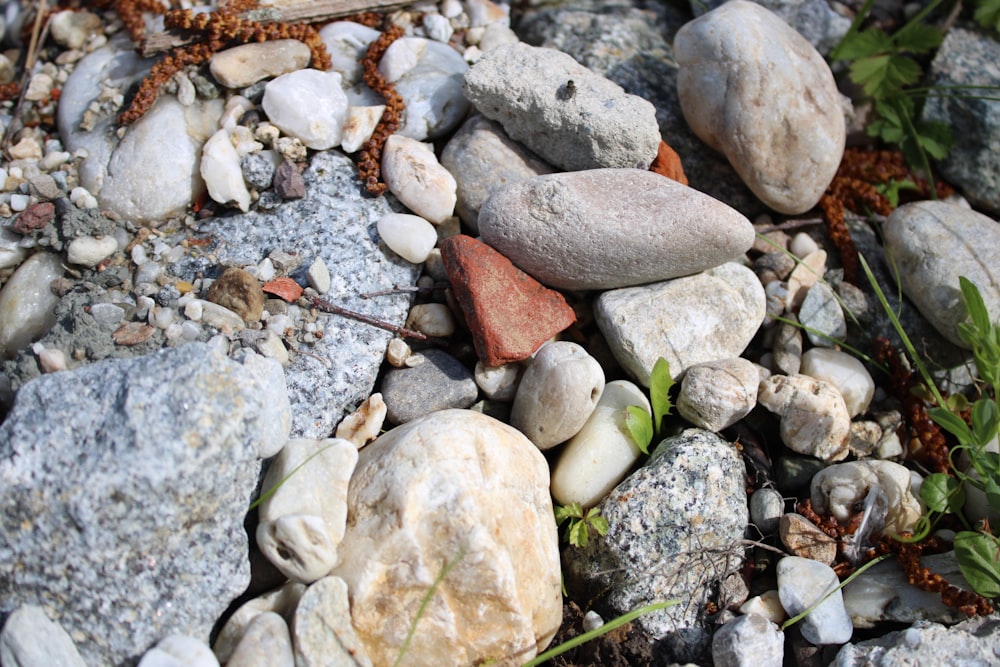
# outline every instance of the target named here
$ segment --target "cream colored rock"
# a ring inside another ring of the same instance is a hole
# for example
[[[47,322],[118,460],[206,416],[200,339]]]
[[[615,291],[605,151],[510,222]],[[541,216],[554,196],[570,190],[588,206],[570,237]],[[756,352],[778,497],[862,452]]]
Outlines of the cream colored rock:
[[[605,384],[604,372],[599,363],[580,346],[568,341],[546,343],[538,350],[524,372],[513,402],[510,424],[522,432],[540,449],[545,450],[566,441],[578,433],[595,409]]]
[[[441,224],[453,214],[457,199],[457,185],[453,176],[439,164],[431,145],[393,133],[386,141],[381,164],[383,178],[389,190],[410,210],[434,224]]]
[[[814,347],[806,352],[802,358],[800,373],[829,382],[835,386],[843,397],[849,413],[852,418],[866,411],[874,395],[875,385],[874,380],[861,361],[845,352],[828,348]]]
[[[478,360],[474,370],[474,380],[485,397],[491,400],[507,402],[513,400],[523,372],[525,367],[523,363],[519,362],[511,363],[493,367],[484,365]]]
[[[844,150],[846,135],[845,121],[836,82],[825,60],[805,38],[774,14],[759,5],[745,0],[733,0],[684,25],[676,34],[673,45],[679,68],[677,86],[682,111],[689,126],[702,140],[725,155],[748,187],[769,207],[786,214],[799,214],[813,207],[835,175]]]
[[[219,661],[224,664],[228,662],[253,620],[263,613],[272,612],[286,619],[290,619],[306,587],[302,583],[288,581],[283,585],[258,597],[251,599],[244,603],[231,615],[222,628],[212,648]]]
[[[689,368],[684,375],[677,401],[677,410],[680,415],[695,425],[710,431],[719,431],[737,422],[751,411],[756,403],[759,374],[753,362],[739,357],[698,364]]]
[[[385,109],[385,105],[375,105],[371,106],[349,106],[342,130],[341,148],[348,153],[356,152],[370,139]]]
[[[307,439],[291,439],[272,462],[263,483],[265,493],[294,470],[294,476],[275,490],[259,507],[260,522],[256,532],[258,544],[262,552],[281,572],[293,580],[308,583],[326,575],[337,563],[337,547],[344,535],[347,511],[346,500],[348,484],[358,458],[357,448],[352,441],[335,438],[318,441]]]
[[[55,322],[54,310],[60,299],[49,289],[52,281],[62,276],[63,269],[58,256],[50,253],[40,252],[30,257],[21,264],[0,290],[0,353],[5,358],[11,358],[21,349],[42,336]]]
[[[631,382],[620,380],[607,383],[594,411],[581,429],[567,444],[552,473],[552,493],[557,502],[563,505],[578,501],[585,509],[596,505],[622,480],[642,454],[625,426],[626,407],[639,406],[651,414],[651,406],[643,391]]]
[[[850,416],[843,398],[832,383],[802,375],[787,376],[773,375],[762,382],[758,392],[758,402],[770,411],[780,416],[780,436],[785,445],[797,452],[829,461],[839,461],[847,456],[850,432]]]
[[[216,81],[228,88],[243,88],[264,79],[281,75],[302,69],[308,65],[311,56],[309,47],[303,42],[293,39],[283,39],[263,42],[242,44],[213,54],[208,68]]]
[[[923,511],[923,505],[913,491],[913,477],[910,470],[900,464],[889,461],[867,459],[828,466],[815,475],[811,483],[811,501],[814,509],[821,514],[830,514],[842,522],[846,521],[855,514],[857,506],[874,489],[885,495],[887,511],[884,528],[885,533],[899,533],[912,530]]]
[[[361,639],[352,627],[347,584],[337,576],[327,576],[310,586],[300,599],[292,625],[294,637],[295,663],[297,667],[373,667]],[[394,664],[390,660],[380,664]]]
[[[783,545],[793,555],[818,561],[831,566],[837,554],[837,542],[826,534],[804,517],[795,513],[782,514],[779,524],[779,534]]]
[[[335,434],[337,438],[351,441],[359,449],[372,440],[376,438],[382,427],[386,416],[387,408],[380,393],[374,393],[363,402],[355,411],[343,419],[338,426]]]
[[[243,177],[239,155],[231,140],[229,131],[220,128],[203,146],[199,170],[208,190],[209,196],[219,204],[235,203],[241,211],[248,212],[251,197]]]
[[[812,285],[822,278],[826,269],[827,253],[821,249],[808,255],[799,262],[788,278],[787,285],[786,307],[790,310],[796,309],[800,306]]]
[[[497,665],[521,665],[548,644],[561,622],[560,568],[557,532],[553,518],[547,463],[537,448],[520,433],[495,419],[468,410],[444,410],[419,418],[386,433],[363,450],[350,486],[348,527],[339,551],[342,561],[332,573],[348,582],[353,626],[375,665],[392,665],[425,597],[444,567],[451,568],[429,598],[406,654],[407,665],[468,665],[494,658]]]
[[[398,213],[388,213],[378,220],[377,229],[382,241],[394,252],[408,261],[415,263],[423,263],[437,243],[438,239],[437,232],[434,226],[425,219],[417,215]]]
[[[294,667],[295,663],[288,625],[282,617],[273,612],[263,612],[249,623],[243,636],[225,667]]]
[[[406,327],[432,337],[446,338],[454,334],[456,327],[454,317],[447,305],[438,303],[415,304],[410,310],[405,323]]]
[[[72,240],[67,248],[67,260],[72,264],[89,267],[93,267],[117,251],[118,247],[117,240],[112,236],[97,237],[93,236],[82,236]]]
[[[343,125],[346,119],[348,104],[347,97],[341,87],[341,75],[336,72],[324,72],[312,69],[303,69],[276,77],[266,85],[262,105],[271,123],[281,129],[283,133],[300,140],[305,147],[317,150],[325,150],[340,145]]]

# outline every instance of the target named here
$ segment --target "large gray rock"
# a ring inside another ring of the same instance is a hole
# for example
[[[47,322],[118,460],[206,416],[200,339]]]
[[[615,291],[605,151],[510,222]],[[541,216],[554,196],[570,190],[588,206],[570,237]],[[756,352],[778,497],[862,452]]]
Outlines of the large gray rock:
[[[719,581],[740,568],[743,560],[742,538],[749,518],[743,482],[745,471],[743,461],[732,445],[713,433],[693,428],[660,443],[647,464],[621,482],[598,507],[609,523],[607,535],[589,541],[587,547],[566,550],[564,557],[566,583],[571,592],[582,589],[585,599],[601,596],[603,606],[613,617],[646,604],[678,598],[681,604],[640,616],[635,622],[651,638],[664,639],[671,658],[681,662],[693,660],[707,647],[712,637],[704,609]]]
[[[179,632],[206,640],[216,620],[249,581],[248,543],[243,523],[259,470],[260,434],[270,410],[263,402],[266,390],[238,364],[214,353],[205,345],[195,343],[134,360],[107,360],[78,370],[44,376],[23,386],[0,432],[0,478],[6,499],[0,528],[0,615],[5,616],[22,604],[36,604],[70,633],[88,664],[128,665],[161,637]]]
[[[497,189],[481,208],[478,223],[483,240],[509,258],[514,264],[548,286],[575,290],[606,289],[644,284],[703,271],[735,259],[748,250],[754,239],[752,225],[742,214],[709,196],[652,172],[635,169],[598,169],[538,176]]]
[[[835,11],[826,0],[752,0],[774,13],[805,38],[822,54],[826,55],[836,46],[849,29],[851,21],[846,17]],[[691,0],[691,9],[697,16],[725,4],[726,0]]]
[[[802,213],[815,205],[835,175],[845,147],[846,129],[839,92],[829,67],[813,46],[773,13],[747,0],[733,0],[684,26],[675,36],[674,49],[679,68],[678,87],[681,107],[692,130],[709,145],[724,154],[747,185],[768,206],[786,215]]]
[[[996,665],[1000,656],[1000,625],[996,615],[973,618],[949,628],[936,623],[918,621],[909,629],[890,633],[876,639],[849,644],[840,649],[831,667],[901,667],[912,665]]]
[[[922,120],[943,122],[952,129],[955,142],[947,157],[937,163],[947,181],[958,187],[974,206],[1000,213],[1000,156],[995,149],[1000,139],[1000,108],[995,101],[982,98],[972,90],[967,94],[941,95],[929,95],[922,111]],[[994,88],[1000,85],[1000,46],[993,34],[956,28],[949,30],[931,65],[929,85],[943,89],[956,86],[982,86]]]
[[[338,551],[342,561],[331,573],[345,580],[350,591],[352,624],[374,664],[392,664],[430,589],[437,589],[428,599],[406,654],[406,664],[469,665],[485,659],[517,655],[517,665],[545,647],[561,624],[560,571],[556,527],[553,516],[547,462],[535,446],[518,431],[490,417],[468,410],[444,410],[399,426],[363,448],[349,490],[347,531]]]
[[[887,253],[896,264],[904,294],[911,299],[923,315],[943,336],[956,345],[968,347],[958,334],[957,324],[965,320],[966,312],[961,296],[959,276],[964,276],[978,286],[991,316],[995,319],[1000,315],[1000,224],[983,214],[941,201],[922,201],[901,206],[892,213],[883,228]]]
[[[518,42],[493,49],[485,53],[465,75],[465,95],[482,114],[500,123],[511,138],[521,142],[551,164],[568,171],[609,167],[648,168],[656,156],[660,135],[653,105],[638,97],[626,93],[616,84],[578,63],[571,57],[554,49],[541,48]]]

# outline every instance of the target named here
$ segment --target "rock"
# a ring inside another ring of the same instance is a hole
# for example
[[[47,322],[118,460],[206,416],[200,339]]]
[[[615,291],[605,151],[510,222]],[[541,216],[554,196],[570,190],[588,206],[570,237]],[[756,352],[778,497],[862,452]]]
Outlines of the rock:
[[[0,662],[6,665],[15,665],[19,667],[82,667],[86,665],[68,633],[56,623],[50,620],[42,608],[30,603],[17,608],[6,620],[0,633]]]
[[[263,612],[250,621],[243,635],[226,664],[227,667],[295,667],[294,657],[288,625],[282,617],[272,612]]]
[[[329,270],[322,258],[318,256],[309,266],[306,273],[306,279],[308,284],[319,294],[325,294],[330,290],[331,284],[331,278]]]
[[[674,149],[662,140],[659,145],[657,157],[651,165],[649,170],[681,183],[685,186],[689,184],[686,176],[679,156]]]
[[[286,159],[276,167],[273,182],[274,192],[280,199],[285,200],[300,199],[305,196],[305,183],[300,171],[298,165],[290,160]]]
[[[600,539],[590,540],[585,548],[568,549],[564,554],[564,576],[568,590],[575,598],[580,590],[586,599],[600,601],[596,608],[609,618],[654,602],[680,597],[690,602],[640,616],[633,622],[664,649],[664,659],[682,662],[693,660],[707,648],[712,637],[703,603],[715,596],[716,582],[727,573],[740,570],[743,550],[738,544],[743,537],[748,517],[743,481],[745,472],[743,461],[732,445],[713,433],[691,428],[660,443],[647,463],[621,482],[599,506],[610,527],[608,533]]]
[[[41,251],[23,262],[0,290],[0,352],[4,358],[12,358],[17,352],[42,336],[56,323],[54,310],[60,299],[50,290],[50,284],[64,274],[59,256]]]
[[[448,338],[455,333],[456,326],[454,318],[448,305],[440,303],[415,304],[411,309],[404,326],[429,336],[439,338]]]
[[[651,371],[658,358],[663,357],[669,362],[672,376],[677,377],[694,364],[738,357],[750,342],[764,319],[765,294],[753,272],[733,262],[695,275],[643,286],[609,291],[600,295],[593,306],[597,323],[617,361],[643,386],[648,386]]]
[[[778,324],[772,348],[772,367],[777,371],[787,375],[796,375],[801,371],[802,351],[802,338],[801,327],[789,322],[782,322]],[[793,314],[788,319],[795,318],[796,323],[798,318]]]
[[[0,475],[5,481],[5,509],[0,525],[0,570],[11,573],[0,582],[0,615],[32,603],[57,616],[88,664],[120,664],[133,661],[156,640],[170,633],[183,633],[206,641],[216,620],[249,583],[248,543],[243,523],[259,469],[260,434],[276,415],[263,401],[270,393],[237,363],[213,353],[203,344],[193,343],[136,359],[103,361],[72,371],[42,376],[22,386],[0,431]]]
[[[375,439],[381,431],[387,410],[381,394],[376,392],[363,402],[356,410],[346,417],[338,426],[336,432],[336,437],[345,439],[351,442],[359,449],[370,441]]]
[[[317,667],[321,665],[330,665],[348,667],[372,667],[372,662],[369,658],[363,641],[352,627],[347,583],[337,576],[327,576],[315,583],[306,590],[298,604],[292,625],[294,637],[295,665],[303,667]]]
[[[874,379],[861,361],[843,351],[826,348],[812,348],[803,355],[800,371],[804,375],[823,380],[835,386],[843,398],[849,414],[853,418],[866,412],[874,395],[875,387]]]
[[[802,258],[796,265],[789,276],[787,282],[787,294],[786,305],[788,309],[798,309],[804,301],[809,289],[821,279],[825,272],[826,267],[827,253],[821,249]]]
[[[478,223],[483,240],[511,259],[514,264],[548,286],[575,290],[606,289],[642,284],[697,273],[737,258],[749,249],[753,241],[753,226],[738,212],[703,194],[652,172],[629,169],[603,169],[539,176],[498,188],[481,208]]]
[[[941,172],[948,182],[960,189],[965,197],[976,207],[1000,214],[1000,160],[993,150],[1000,132],[1000,112],[991,100],[977,99],[975,95],[935,96],[928,97],[921,113],[921,119],[927,122],[941,122],[954,130],[954,144],[948,154],[939,162]],[[988,88],[1000,85],[1000,46],[989,32],[955,27],[947,32],[931,64],[928,85],[938,88],[983,86]]]
[[[774,488],[763,487],[754,491],[750,496],[749,503],[750,520],[760,531],[762,536],[767,536],[775,534],[779,527],[779,521],[784,512],[784,500],[781,493]]]
[[[83,236],[72,239],[67,248],[67,259],[70,263],[91,268],[96,266],[102,261],[110,256],[118,250],[118,241],[112,236],[97,237],[91,236]]]
[[[262,485],[262,494],[271,493],[260,505],[258,526],[256,531],[257,543],[262,552],[281,573],[293,580],[308,584],[328,574],[337,563],[337,547],[344,534],[347,510],[346,499],[348,483],[357,461],[357,446],[348,440],[336,438],[324,440],[291,439],[270,464]]]
[[[291,619],[302,595],[306,588],[303,584],[289,581],[277,588],[245,602],[236,609],[223,625],[213,646],[213,650],[221,663],[227,664],[255,618],[263,614],[272,612],[278,615],[287,622]]]
[[[27,250],[19,245],[21,235],[13,232],[5,227],[0,227],[0,269],[6,269],[16,267],[22,263],[27,255]]]
[[[245,321],[251,322],[260,320],[264,305],[264,294],[259,283],[253,276],[243,269],[236,267],[227,267],[218,279],[214,281],[207,291],[205,296],[206,300],[224,307],[234,312]]]
[[[103,29],[103,23],[100,17],[88,11],[71,11],[67,10],[55,13],[50,24],[50,33],[54,41],[60,45],[69,49],[81,49],[89,37]]]
[[[834,591],[801,621],[801,633],[806,640],[815,645],[842,644],[850,640],[853,631],[853,627],[844,607],[842,593],[838,588],[839,580],[831,567],[813,560],[788,555],[777,563],[778,588],[781,604],[790,616],[798,615],[816,603],[829,593]]]
[[[831,666],[836,667],[886,667],[911,664],[951,664],[988,665],[997,662],[997,649],[1000,633],[994,615],[969,619],[953,627],[947,627],[934,623],[919,621],[906,630],[890,633],[880,638],[849,644],[841,648]]]
[[[352,21],[337,21],[326,24],[319,32],[332,61],[332,70],[341,73],[344,83],[348,86],[352,86],[362,80],[362,67],[361,62],[369,44],[381,35],[379,31]]]
[[[676,407],[679,414],[694,425],[709,431],[720,431],[734,424],[748,414],[756,404],[759,374],[753,363],[745,359],[737,357],[697,364],[688,368],[683,377]]]
[[[830,514],[845,523],[856,513],[856,505],[874,490],[885,497],[887,509],[882,532],[900,534],[905,531],[912,531],[924,508],[912,489],[913,482],[910,470],[895,462],[869,459],[828,466],[814,476],[811,485],[811,499],[814,510],[822,514]]]
[[[29,234],[36,230],[44,228],[50,224],[55,216],[55,207],[53,203],[44,201],[31,204],[15,218],[9,228],[18,234]]]
[[[474,378],[479,389],[486,398],[493,401],[508,402],[513,401],[524,367],[522,363],[512,362],[497,366],[487,366],[478,360],[474,370]]]
[[[348,153],[353,153],[361,149],[364,144],[371,138],[385,110],[385,105],[357,106],[352,105],[348,109],[347,116],[342,131],[341,149]]]
[[[836,82],[824,59],[809,42],[771,12],[752,2],[734,0],[686,24],[674,38],[674,54],[679,65],[678,86],[681,108],[692,130],[711,147],[723,153],[751,190],[768,206],[786,215],[802,213],[813,207],[834,177],[845,147],[846,127]]]
[[[219,204],[235,203],[241,211],[246,212],[249,208],[251,197],[244,180],[239,155],[231,140],[229,131],[221,129],[205,142],[202,151],[199,171],[204,180],[210,197]]]
[[[390,213],[378,220],[377,227],[380,237],[390,249],[408,261],[418,264],[423,263],[438,241],[436,229],[425,219],[419,216],[400,213]]]
[[[209,647],[201,640],[180,634],[172,634],[157,642],[155,647],[146,652],[138,663],[138,667],[219,667],[219,663]]]
[[[232,89],[244,88],[264,79],[274,77],[303,69],[308,65],[311,57],[309,46],[303,42],[295,39],[281,39],[263,42],[243,44],[213,53],[209,63],[209,69],[213,77],[222,85]]]
[[[351,593],[351,622],[374,664],[390,664],[395,658],[431,586],[436,585],[406,652],[408,664],[472,664],[489,656],[517,655],[517,661],[529,660],[548,644],[561,622],[560,568],[556,529],[548,486],[548,467],[542,453],[519,432],[489,417],[469,411],[446,409],[396,428],[361,450],[359,463],[351,483],[347,532],[339,550],[342,561],[333,573],[345,580]]]
[[[387,411],[387,419],[394,424],[403,424],[436,411],[451,408],[467,408],[474,403],[479,392],[469,370],[454,357],[439,349],[428,349],[420,352],[423,362],[408,368],[396,368],[388,371],[382,381],[381,390]]]
[[[757,614],[769,620],[777,625],[782,623],[787,619],[787,615],[784,609],[781,605],[777,589],[771,589],[758,596],[750,598],[738,608],[740,612],[747,615],[753,614]]]
[[[456,178],[456,213],[473,234],[478,233],[478,216],[480,208],[496,187],[520,181],[538,175],[552,173],[554,169],[522,145],[510,139],[498,123],[478,114],[467,120],[448,142],[442,152],[440,162]]]
[[[712,640],[712,659],[715,667],[748,667],[762,665],[781,665],[784,655],[784,634],[777,626],[766,618],[757,614],[744,615],[726,623],[717,630]]]
[[[325,150],[340,145],[342,128],[346,119],[348,104],[347,97],[341,87],[341,75],[336,72],[325,72],[313,69],[302,69],[274,78],[266,86],[261,104],[271,123],[279,128],[285,134],[298,139],[308,148],[316,150]]]
[[[758,4],[774,13],[808,41],[823,55],[827,55],[839,43],[850,27],[850,20],[836,11],[827,3],[822,0],[753,0]],[[691,9],[697,16],[724,4],[724,0],[700,0],[691,4]]]
[[[798,316],[799,320],[805,328],[806,334],[814,346],[831,347],[846,338],[847,330],[845,315],[832,288],[826,282],[816,282],[808,290],[801,304]]]
[[[581,429],[569,440],[553,470],[551,483],[552,495],[559,504],[568,505],[576,501],[584,508],[592,507],[601,501],[625,476],[643,453],[630,436],[625,423],[626,407],[638,406],[652,414],[652,409],[644,393],[631,382],[620,380],[607,383],[594,410]]]
[[[883,228],[887,252],[893,257],[904,293],[917,307],[922,315],[951,343],[969,349],[958,333],[957,324],[965,320],[966,312],[961,296],[958,276],[964,276],[978,286],[991,317],[1000,311],[1000,224],[984,215],[949,203],[937,201],[924,201],[904,205],[893,211]]]
[[[399,201],[416,214],[435,224],[440,224],[452,215],[456,202],[456,183],[454,177],[438,163],[431,145],[393,133],[384,145],[381,165],[383,178],[389,190]]]
[[[580,346],[567,340],[544,344],[526,367],[513,402],[510,424],[523,433],[541,450],[546,450],[569,439],[578,433],[595,409],[605,385],[604,373],[599,363]]]
[[[813,560],[828,565],[832,565],[837,555],[837,542],[822,531],[803,516],[793,513],[781,515],[779,527],[779,533],[782,543],[789,552],[796,556]]]
[[[538,48],[519,42],[491,49],[481,57],[465,76],[465,94],[480,113],[500,123],[511,138],[522,143],[552,165],[567,171],[576,171],[606,167],[647,169],[655,158],[661,138],[653,105],[641,98],[627,94],[616,84],[578,63],[571,57],[554,49]]]
[[[441,242],[441,255],[450,284],[472,334],[477,355],[486,366],[498,366],[528,358],[546,341],[575,322],[577,316],[561,294],[546,288],[529,275],[518,269],[505,257],[487,245],[466,235],[455,235]]]
[[[847,456],[850,430],[850,416],[843,398],[832,383],[802,375],[787,376],[773,375],[761,383],[758,393],[758,402],[763,406],[780,417],[780,434],[783,443],[794,451],[816,457],[826,461],[839,461]]]

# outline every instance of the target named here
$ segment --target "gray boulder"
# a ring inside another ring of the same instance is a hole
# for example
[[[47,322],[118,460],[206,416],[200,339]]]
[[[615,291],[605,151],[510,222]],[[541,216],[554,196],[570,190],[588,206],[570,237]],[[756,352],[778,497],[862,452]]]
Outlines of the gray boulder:
[[[1000,625],[996,615],[973,618],[950,628],[934,623],[919,621],[906,630],[890,633],[880,638],[846,645],[838,652],[830,667],[902,667],[909,665],[997,665],[1000,642]]]

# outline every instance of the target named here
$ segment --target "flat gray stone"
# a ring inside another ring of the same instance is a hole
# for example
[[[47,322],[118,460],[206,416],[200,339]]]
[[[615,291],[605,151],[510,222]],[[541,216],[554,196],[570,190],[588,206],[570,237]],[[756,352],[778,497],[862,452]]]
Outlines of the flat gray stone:
[[[211,629],[230,602],[244,591],[250,579],[247,536],[243,524],[260,466],[258,457],[266,391],[239,364],[213,353],[206,345],[194,343],[133,360],[107,360],[73,371],[44,376],[24,385],[0,431],[0,479],[4,480],[5,508],[0,521],[0,617],[25,604],[39,605],[72,636],[88,665],[130,665],[151,645],[168,634],[181,633],[207,641]]]
[[[540,48],[520,42],[494,48],[484,54],[465,76],[465,95],[482,114],[500,123],[511,138],[522,143],[551,164],[568,171],[612,167],[648,168],[654,159],[661,139],[653,105],[637,96],[629,95],[618,85],[578,63],[572,57],[554,49]]]
[[[550,287],[578,290],[607,289],[644,284],[697,273],[738,258],[750,248],[754,238],[752,225],[742,214],[709,196],[652,172],[635,169],[598,169],[538,176],[496,189],[480,210],[478,222],[483,240],[510,259],[515,265]]]
[[[847,333],[846,317],[832,288],[825,282],[820,281],[810,286],[800,307],[798,318],[803,326],[809,339],[814,346],[833,347],[837,341],[842,341]]]
[[[622,481],[599,506],[610,527],[606,536],[588,541],[587,547],[563,550],[565,585],[576,599],[603,598],[599,608],[609,618],[651,603],[678,598],[683,601],[678,605],[644,615],[634,621],[650,638],[665,639],[669,658],[683,663],[695,659],[711,642],[711,631],[704,608],[719,581],[740,568],[743,560],[742,538],[749,519],[743,481],[745,470],[743,461],[731,444],[711,432],[691,428],[660,443],[647,464]],[[583,590],[583,598],[577,597],[575,590]]]
[[[853,627],[844,605],[842,591],[838,589],[839,579],[830,566],[815,560],[794,556],[786,556],[779,561],[776,568],[779,595],[782,606],[790,616],[795,616],[816,605],[800,622],[802,636],[813,645],[838,644],[845,643],[852,637]]]
[[[70,637],[60,626],[49,619],[41,607],[29,604],[21,607],[8,617],[0,634],[0,663],[20,667],[87,667]]]
[[[903,667],[911,665],[966,665],[984,666],[997,664],[1000,659],[1000,622],[995,614],[987,617],[976,617],[949,628],[936,623],[918,621],[909,629],[890,633],[877,639],[848,644],[841,648],[831,666],[836,667]]]
[[[436,411],[451,408],[468,408],[477,400],[478,389],[471,372],[455,358],[442,350],[428,349],[419,353],[424,357],[423,363],[407,368],[392,369],[386,373],[381,385],[381,391],[386,407],[387,420],[394,424],[403,424]]]

